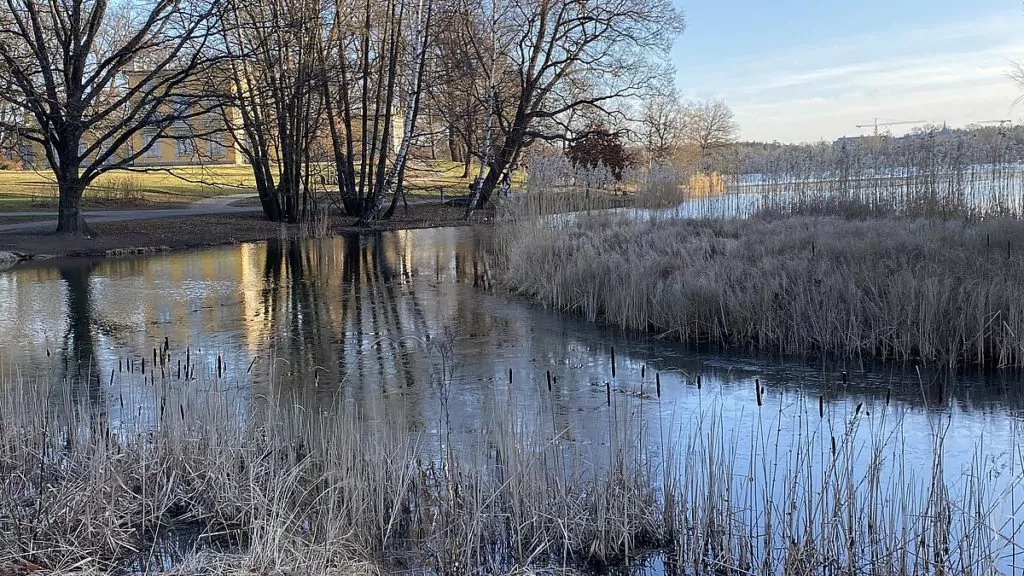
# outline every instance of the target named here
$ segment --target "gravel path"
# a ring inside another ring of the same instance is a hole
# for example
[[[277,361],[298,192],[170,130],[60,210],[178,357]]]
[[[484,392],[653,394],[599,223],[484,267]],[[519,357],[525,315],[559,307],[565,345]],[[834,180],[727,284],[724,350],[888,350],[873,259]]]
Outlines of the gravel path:
[[[150,219],[253,212],[261,212],[261,206],[233,206],[235,202],[255,197],[254,194],[245,193],[204,198],[184,208],[84,211],[83,216],[90,224],[95,223]],[[52,219],[0,225],[0,233],[34,230],[54,226]],[[38,212],[0,212],[0,218],[9,217],[27,217],[56,218],[57,211],[40,211]]]

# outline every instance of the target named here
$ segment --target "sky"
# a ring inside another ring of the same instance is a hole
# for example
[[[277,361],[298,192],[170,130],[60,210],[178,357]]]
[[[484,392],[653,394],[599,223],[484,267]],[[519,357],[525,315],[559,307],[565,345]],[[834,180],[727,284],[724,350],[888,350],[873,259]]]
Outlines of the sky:
[[[743,140],[810,142],[873,132],[874,128],[858,128],[857,124],[891,121],[921,121],[958,127],[973,122],[1010,119],[1016,122],[1024,120],[1024,102],[1014,104],[1022,92],[1008,76],[1014,61],[1024,62],[1024,3],[1018,0],[681,0],[688,27],[672,49],[677,89],[683,99],[722,98],[733,109]],[[896,125],[889,128],[895,135],[909,131],[914,125]]]

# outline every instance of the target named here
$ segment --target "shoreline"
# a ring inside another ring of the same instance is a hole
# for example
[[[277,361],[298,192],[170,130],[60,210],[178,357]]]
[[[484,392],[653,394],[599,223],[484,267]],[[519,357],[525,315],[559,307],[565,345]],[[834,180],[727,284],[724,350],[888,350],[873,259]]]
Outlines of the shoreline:
[[[57,236],[50,229],[21,232],[0,233],[0,271],[28,265],[78,258],[113,258],[176,251],[193,250],[280,238],[283,229],[288,236],[301,236],[300,226],[268,222],[259,211],[156,219],[105,222],[92,225],[95,235],[92,239]],[[337,215],[330,219],[326,236],[333,236],[393,230],[467,226],[480,221],[479,217],[466,221],[463,208],[438,204],[409,205],[408,210],[398,209],[392,219],[359,226],[356,218]]]

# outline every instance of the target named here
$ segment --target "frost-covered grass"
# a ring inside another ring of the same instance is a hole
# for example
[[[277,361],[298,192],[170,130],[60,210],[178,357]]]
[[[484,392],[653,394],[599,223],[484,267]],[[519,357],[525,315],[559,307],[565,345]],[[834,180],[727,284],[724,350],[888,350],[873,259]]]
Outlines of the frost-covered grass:
[[[857,220],[829,217],[733,220],[640,219],[617,216],[581,217],[555,227],[542,218],[506,216],[498,231],[504,283],[514,291],[556,308],[627,328],[647,331],[686,342],[798,354],[823,352],[842,356],[925,360],[931,362],[1024,366],[1024,222],[1013,219],[992,219],[976,222],[884,218]]]

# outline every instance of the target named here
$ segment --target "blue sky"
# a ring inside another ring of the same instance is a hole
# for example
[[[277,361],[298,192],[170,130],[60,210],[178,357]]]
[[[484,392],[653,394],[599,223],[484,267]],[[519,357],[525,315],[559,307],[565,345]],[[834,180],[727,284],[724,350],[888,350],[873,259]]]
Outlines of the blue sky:
[[[687,29],[673,49],[677,88],[684,99],[722,98],[733,108],[744,139],[791,141],[811,141],[872,132],[855,125],[871,123],[876,117],[886,120],[914,120],[961,125],[977,121],[1024,118],[1024,103],[1013,105],[1020,92],[1007,75],[1013,61],[1024,61],[1024,4],[1019,0],[862,0],[855,2],[847,0],[683,0],[681,5],[687,17]],[[913,126],[893,126],[893,133],[908,131]]]

